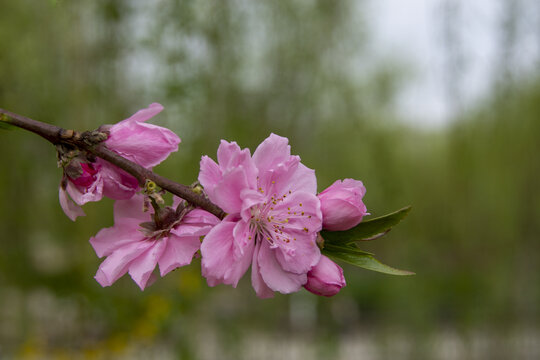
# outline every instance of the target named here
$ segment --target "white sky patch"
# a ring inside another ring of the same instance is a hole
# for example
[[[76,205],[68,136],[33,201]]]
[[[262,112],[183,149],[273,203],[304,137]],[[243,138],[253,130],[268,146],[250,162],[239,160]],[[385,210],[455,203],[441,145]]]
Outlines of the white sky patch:
[[[398,117],[417,125],[440,126],[449,122],[456,113],[449,101],[445,83],[448,79],[446,52],[444,38],[444,23],[443,0],[409,0],[405,3],[397,0],[377,0],[368,3],[366,16],[371,32],[370,46],[377,56],[397,58],[409,66],[412,75],[406,79],[405,89],[398,95]],[[455,79],[462,93],[460,99],[464,107],[469,106],[485,93],[490,83],[490,74],[493,68],[494,48],[494,33],[493,24],[496,20],[497,12],[491,0],[477,0],[469,2],[459,2],[459,9],[456,15],[457,39],[458,52],[462,61],[459,79]]]
[[[444,5],[448,1],[440,0],[371,0],[365,4],[364,13],[370,32],[370,46],[376,57],[390,57],[409,65],[413,77],[407,79],[405,89],[399,94],[397,111],[401,118],[415,125],[439,127],[446,124],[462,110],[469,108],[487,95],[495,79],[497,66],[500,64],[501,16],[505,10],[500,1],[487,0],[453,1],[457,8],[452,25],[455,30],[457,56],[460,70],[455,71],[458,79],[454,79],[459,94],[459,106],[448,96],[447,83],[452,74],[449,70],[449,63],[444,34],[445,18]],[[521,12],[518,20],[517,39],[510,65],[517,76],[537,70],[539,53],[538,46],[539,37],[535,35],[538,28],[538,3],[527,0],[521,0]]]

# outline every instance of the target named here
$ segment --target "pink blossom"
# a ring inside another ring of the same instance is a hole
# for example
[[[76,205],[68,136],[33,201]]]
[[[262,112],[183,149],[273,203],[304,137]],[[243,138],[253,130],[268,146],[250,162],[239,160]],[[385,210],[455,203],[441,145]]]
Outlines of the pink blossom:
[[[340,231],[347,230],[359,224],[366,213],[367,209],[362,200],[366,191],[362,182],[354,179],[344,179],[343,181],[339,180],[335,181],[332,185],[323,191],[318,196],[321,203],[321,209],[323,216],[323,228],[332,231]]]
[[[317,295],[330,297],[338,293],[346,284],[343,274],[343,269],[338,265],[327,257],[322,255],[318,264],[313,267],[307,275],[307,282],[304,286],[307,290]]]
[[[65,180],[60,188],[60,203],[67,216],[74,221],[77,216],[85,215],[79,206],[92,201],[99,201],[104,196],[117,200],[129,199],[139,188],[137,180],[125,171],[99,158],[93,163],[77,158],[68,165],[71,171],[65,171]],[[140,110],[129,118],[106,128],[110,135],[104,142],[109,149],[146,168],[151,168],[166,159],[170,153],[177,151],[180,138],[170,130],[144,122],[156,115],[163,110],[163,106],[157,103],[152,103],[148,108]],[[76,204],[72,203],[67,196],[66,191]]]
[[[272,134],[256,148],[252,158],[248,149],[241,150],[235,142],[222,141],[217,153],[218,163],[206,156],[202,157],[199,181],[204,187],[209,199],[228,213],[224,220],[210,231],[201,244],[202,272],[211,287],[221,283],[236,286],[251,264],[251,282],[259,297],[272,297],[274,291],[289,293],[297,291],[307,282],[307,273],[320,259],[320,251],[316,243],[317,232],[321,230],[322,219],[319,200],[316,195],[316,180],[314,171],[301,164],[299,156],[291,156],[288,139]]]
[[[107,257],[101,264],[95,278],[102,286],[109,286],[121,277],[127,272],[142,290],[151,282],[151,276],[156,266],[159,265],[160,275],[163,276],[176,268],[190,264],[194,255],[200,247],[200,237],[205,235],[220,221],[217,217],[201,209],[195,209],[186,214],[180,221],[171,221],[162,228],[152,228],[152,212],[143,212],[143,196],[136,194],[131,199],[116,201],[114,207],[114,227],[102,229],[96,236],[90,239],[91,244],[99,257]],[[175,198],[177,203],[181,199]]]

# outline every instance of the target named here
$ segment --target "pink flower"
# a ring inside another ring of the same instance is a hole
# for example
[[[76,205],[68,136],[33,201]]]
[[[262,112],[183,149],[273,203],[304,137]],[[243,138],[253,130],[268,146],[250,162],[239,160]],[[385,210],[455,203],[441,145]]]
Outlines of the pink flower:
[[[320,251],[316,243],[317,232],[321,230],[322,221],[319,200],[316,196],[316,180],[314,171],[301,164],[299,156],[291,156],[288,139],[272,134],[256,149],[252,158],[248,149],[241,150],[235,142],[222,141],[217,153],[218,163],[206,156],[202,158],[199,179],[210,199],[228,213],[224,220],[210,231],[201,244],[202,272],[211,287],[221,283],[235,286],[251,264],[251,282],[259,297],[272,297],[274,291],[289,293],[297,291],[307,282],[307,273],[320,259]]]
[[[320,193],[318,196],[321,202],[321,209],[323,216],[323,228],[332,231],[340,231],[347,230],[359,224],[366,213],[367,209],[362,200],[366,191],[362,182],[352,179],[346,179],[342,181],[340,180],[335,181],[332,185]]]
[[[159,265],[160,275],[163,276],[176,268],[190,264],[194,255],[200,247],[200,237],[205,235],[220,221],[217,217],[201,209],[195,209],[189,212],[178,222],[174,216],[160,228],[155,228],[152,222],[152,212],[143,212],[143,196],[136,194],[131,199],[116,201],[114,207],[114,219],[115,223],[113,227],[103,229],[89,241],[99,257],[107,257],[101,264],[95,278],[102,286],[109,286],[121,277],[127,272],[142,290],[151,282],[151,275],[157,265]],[[173,214],[174,210],[170,208],[165,208]],[[175,198],[176,203],[181,199]]]
[[[307,290],[317,295],[330,297],[338,293],[346,284],[342,268],[326,256],[322,255],[318,264],[313,267],[307,275],[307,282],[304,286]]]
[[[100,201],[104,195],[116,200],[129,199],[138,189],[138,182],[133,176],[113,165],[99,158],[94,162],[88,162],[84,159],[76,158],[65,167],[65,179],[62,183],[59,197],[62,208],[68,217],[73,220],[85,214],[79,206],[91,201]],[[107,128],[109,136],[104,142],[109,149],[146,168],[151,168],[166,159],[170,153],[177,151],[180,138],[170,130],[159,126],[144,123],[163,110],[163,106],[157,103],[152,103],[148,108],[140,110],[129,118]],[[71,202],[66,193],[75,203]]]

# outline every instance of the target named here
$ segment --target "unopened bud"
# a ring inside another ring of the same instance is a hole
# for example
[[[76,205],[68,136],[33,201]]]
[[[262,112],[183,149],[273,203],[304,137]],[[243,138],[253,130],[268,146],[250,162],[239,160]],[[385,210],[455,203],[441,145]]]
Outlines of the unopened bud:
[[[304,286],[307,290],[317,295],[330,297],[338,293],[346,284],[343,274],[343,271],[341,267],[324,255],[321,255],[320,262],[310,270],[307,275],[307,282]]]
[[[354,179],[344,179],[343,181],[338,180],[329,187],[321,192],[318,196],[321,204],[321,210],[323,217],[323,229],[334,231],[341,231],[350,229],[358,224],[367,213],[366,207],[362,200],[366,190],[362,182]]]

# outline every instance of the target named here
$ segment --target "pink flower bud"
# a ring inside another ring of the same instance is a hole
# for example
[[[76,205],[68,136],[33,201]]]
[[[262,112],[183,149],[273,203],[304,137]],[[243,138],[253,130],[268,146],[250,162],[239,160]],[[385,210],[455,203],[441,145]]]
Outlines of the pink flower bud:
[[[330,297],[338,293],[346,284],[343,274],[343,271],[341,267],[324,255],[321,255],[320,260],[307,274],[307,282],[304,286],[307,290],[317,295]]]
[[[62,208],[68,217],[73,220],[85,213],[78,207],[90,201],[99,201],[104,196],[117,200],[125,200],[130,198],[140,189],[137,179],[123,170],[102,159],[98,158],[92,163],[88,163],[85,156],[79,156],[71,160],[64,168],[64,176],[61,184],[59,197]],[[130,117],[116,124],[102,126],[99,130],[108,132],[108,137],[103,142],[107,148],[144,167],[150,169],[165,160],[172,152],[177,151],[180,138],[170,130],[145,122],[162,111],[163,106],[155,102],[144,109],[140,110]]]
[[[318,195],[321,202],[321,208],[323,216],[323,228],[332,231],[340,231],[347,230],[357,225],[361,221],[367,210],[362,200],[366,190],[361,181],[350,179],[344,179],[343,181],[338,180]]]

